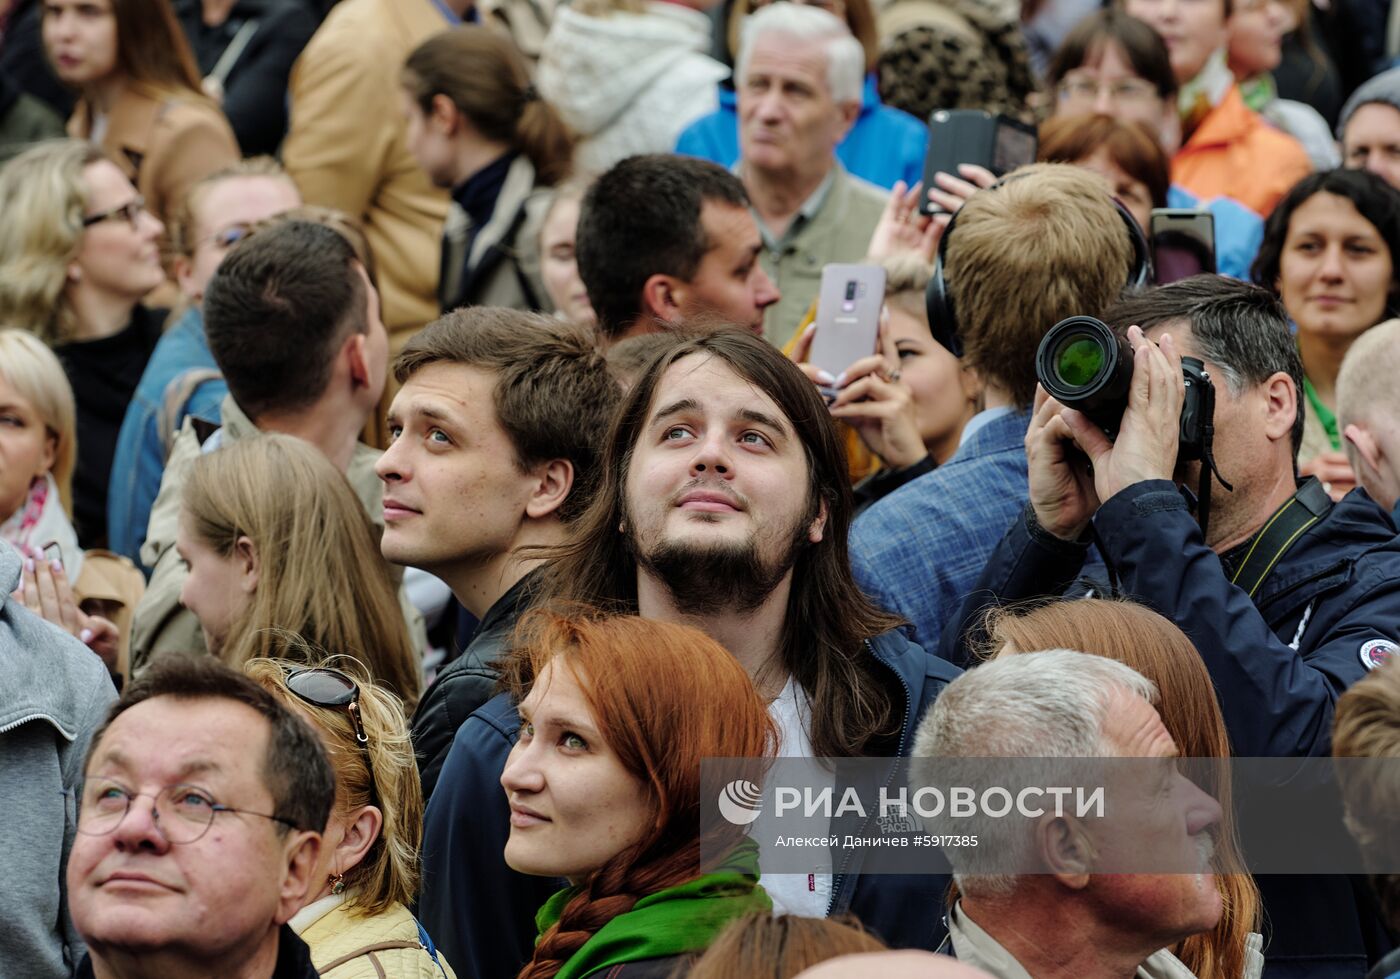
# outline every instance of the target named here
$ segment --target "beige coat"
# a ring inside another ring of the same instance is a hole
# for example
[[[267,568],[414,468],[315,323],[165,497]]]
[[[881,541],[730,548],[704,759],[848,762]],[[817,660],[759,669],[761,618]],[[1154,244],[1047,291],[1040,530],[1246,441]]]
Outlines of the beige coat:
[[[119,166],[146,200],[147,209],[165,222],[197,181],[240,160],[238,143],[223,113],[211,103],[188,96],[152,96],[127,86],[112,104],[100,148]],[[67,125],[69,135],[90,140],[93,122],[88,104],[80,101]]]
[[[441,232],[448,209],[448,192],[434,187],[409,152],[401,104],[400,71],[407,56],[423,39],[450,26],[431,0],[344,0],[332,10],[296,62],[290,77],[290,128],[283,147],[283,161],[307,203],[337,208],[362,221],[377,266],[384,321],[390,332],[392,354],[397,352],[418,328],[438,316],[437,291]]]
[[[342,896],[330,896],[316,901],[299,911],[290,924],[310,949],[313,964],[323,979],[379,979],[386,976],[395,979],[455,979],[455,974],[441,951],[437,952],[439,967],[420,943],[417,924],[411,913],[401,904],[395,904],[382,913],[368,917],[352,915],[345,907]]]
[[[203,652],[207,651],[198,619],[180,604],[179,596],[189,571],[174,547],[183,485],[203,449],[192,418],[187,418],[168,459],[158,495],[151,512],[146,539],[141,551],[142,562],[153,570],[144,595],[136,610],[130,646],[131,669],[135,673],[153,658],[172,652]],[[376,538],[382,531],[382,483],[373,468],[381,452],[359,443],[345,476],[376,527]],[[225,397],[221,407],[222,428],[220,437],[226,442],[258,434],[258,429],[230,397]],[[409,603],[401,586],[398,594],[416,649],[426,649],[426,634],[421,614]]]

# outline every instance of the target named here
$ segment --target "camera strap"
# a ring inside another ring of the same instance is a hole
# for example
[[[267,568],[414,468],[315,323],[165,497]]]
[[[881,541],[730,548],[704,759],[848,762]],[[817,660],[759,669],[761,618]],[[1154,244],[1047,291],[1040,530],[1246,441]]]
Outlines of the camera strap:
[[[1309,477],[1291,498],[1272,515],[1257,535],[1231,580],[1253,598],[1283,555],[1312,527],[1329,513],[1334,503],[1316,477]]]

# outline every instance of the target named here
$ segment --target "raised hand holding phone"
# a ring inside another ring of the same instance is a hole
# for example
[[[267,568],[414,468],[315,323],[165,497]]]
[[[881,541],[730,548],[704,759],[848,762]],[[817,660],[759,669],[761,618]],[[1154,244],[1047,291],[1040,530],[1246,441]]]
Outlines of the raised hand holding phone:
[[[882,311],[879,330],[879,352],[856,361],[836,381],[837,395],[830,408],[831,415],[853,427],[862,441],[890,469],[902,469],[920,462],[929,454],[920,434],[916,407],[912,393],[901,381],[898,352],[888,327],[888,311]]]

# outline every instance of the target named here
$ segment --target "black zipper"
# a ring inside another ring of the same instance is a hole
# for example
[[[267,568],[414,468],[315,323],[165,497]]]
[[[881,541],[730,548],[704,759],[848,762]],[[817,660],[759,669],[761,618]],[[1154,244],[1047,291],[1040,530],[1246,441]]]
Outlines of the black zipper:
[[[912,692],[900,672],[875,653],[871,640],[867,639],[863,641],[872,658],[893,673],[903,689],[905,707],[901,725],[896,758],[904,758],[905,742],[912,705]],[[850,855],[843,855],[839,871],[833,876],[831,892],[826,910],[825,917],[830,917],[846,875],[844,868],[849,865]],[[885,784],[886,789],[892,783],[896,766],[892,766]],[[862,833],[870,824],[870,816],[862,826]]]

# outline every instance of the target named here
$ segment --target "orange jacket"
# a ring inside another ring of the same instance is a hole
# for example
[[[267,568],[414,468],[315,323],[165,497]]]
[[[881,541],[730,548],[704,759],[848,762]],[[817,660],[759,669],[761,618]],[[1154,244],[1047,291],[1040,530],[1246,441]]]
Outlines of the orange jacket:
[[[1232,86],[1225,98],[1202,122],[1171,161],[1171,180],[1202,200],[1228,195],[1266,217],[1292,186],[1313,169],[1305,150],[1294,138],[1272,127],[1246,106],[1237,88]]]

